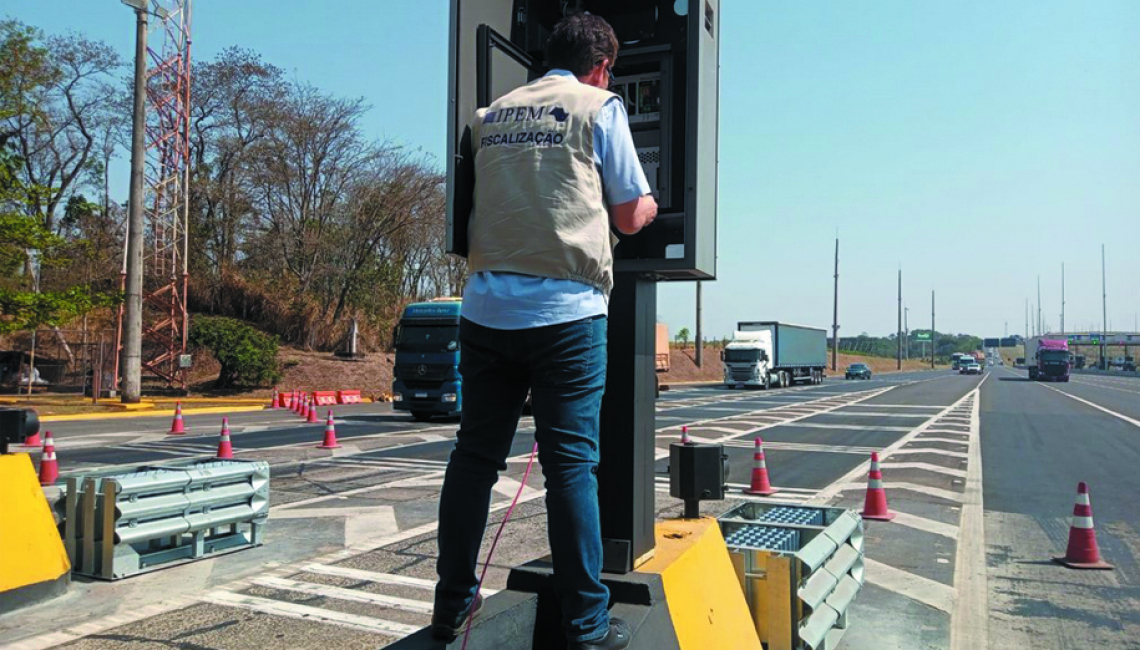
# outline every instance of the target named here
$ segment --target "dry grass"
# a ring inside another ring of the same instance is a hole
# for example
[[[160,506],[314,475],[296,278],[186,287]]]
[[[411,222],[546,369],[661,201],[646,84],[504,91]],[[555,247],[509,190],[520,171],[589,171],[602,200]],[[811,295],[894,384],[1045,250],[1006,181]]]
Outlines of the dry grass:
[[[719,358],[720,348],[705,348],[701,367],[697,367],[695,361],[695,349],[691,347],[684,350],[675,349],[671,351],[671,366],[669,372],[660,374],[662,383],[698,381],[721,381],[723,377],[723,365]],[[864,363],[876,374],[896,371],[896,359],[839,353],[838,358],[838,373],[841,374],[850,363]],[[902,370],[907,371],[929,370],[929,361],[912,359],[903,361]],[[940,365],[940,369],[948,366]],[[830,363],[830,353],[827,362]]]

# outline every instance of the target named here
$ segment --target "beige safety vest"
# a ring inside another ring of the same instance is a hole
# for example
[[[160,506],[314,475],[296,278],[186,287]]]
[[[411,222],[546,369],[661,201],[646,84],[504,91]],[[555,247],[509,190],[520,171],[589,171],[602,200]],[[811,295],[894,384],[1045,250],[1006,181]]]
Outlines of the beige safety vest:
[[[599,172],[594,163],[594,127],[598,111],[614,94],[563,76],[548,75],[509,93],[477,112],[471,126],[475,165],[474,205],[469,224],[469,270],[504,272],[578,281],[595,287],[608,297],[613,285],[613,247],[617,239],[612,235]]]

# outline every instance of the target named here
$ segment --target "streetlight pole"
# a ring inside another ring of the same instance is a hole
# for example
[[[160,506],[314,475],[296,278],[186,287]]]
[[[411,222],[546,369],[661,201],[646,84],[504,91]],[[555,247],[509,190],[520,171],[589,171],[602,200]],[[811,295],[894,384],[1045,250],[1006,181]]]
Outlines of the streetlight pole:
[[[831,368],[833,372],[837,371],[837,358],[839,347],[838,331],[839,327],[838,320],[838,294],[839,262],[839,239],[837,236],[835,244],[834,279],[833,302],[833,339]]]
[[[897,348],[896,358],[897,362],[897,370],[901,370],[902,360],[902,332],[903,328],[902,319],[902,273],[900,268],[898,272],[898,320],[896,336]]]
[[[134,74],[132,139],[127,242],[124,323],[122,357],[121,402],[126,403],[139,403],[141,394],[143,252],[143,187],[144,183],[146,70],[148,17],[146,0],[133,0],[124,3],[133,8],[136,16],[136,40]]]
[[[931,369],[933,370],[935,367],[936,341],[935,318],[935,291],[932,289],[931,337]]]
[[[1107,320],[1106,291],[1105,254],[1105,247],[1102,243],[1102,325],[1101,346],[1100,357],[1101,355],[1101,370],[1107,370],[1106,347],[1106,339],[1108,328]]]
[[[1062,262],[1062,280],[1061,285],[1062,293],[1062,297],[1060,321],[1060,328],[1062,336],[1066,333],[1065,322],[1065,266]]]
[[[909,360],[910,341],[909,336],[909,308],[904,306],[903,310],[904,314],[904,323],[903,327],[904,331],[904,337],[906,341],[904,355],[906,360]]]

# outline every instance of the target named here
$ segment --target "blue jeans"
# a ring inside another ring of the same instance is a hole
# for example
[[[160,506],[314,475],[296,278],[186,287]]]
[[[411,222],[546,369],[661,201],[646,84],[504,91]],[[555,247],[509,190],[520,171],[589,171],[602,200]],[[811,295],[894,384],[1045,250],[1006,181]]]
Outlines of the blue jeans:
[[[559,596],[567,638],[575,642],[596,640],[609,632],[609,590],[600,581],[602,554],[597,478],[600,407],[605,385],[607,318],[597,317],[558,325],[522,330],[495,330],[462,319],[460,333],[463,402],[462,419],[443,484],[439,512],[436,611],[450,615],[465,611],[475,595],[477,558],[488,517],[491,490],[506,463],[526,396],[530,388],[541,467],[545,478],[548,530],[555,584]]]

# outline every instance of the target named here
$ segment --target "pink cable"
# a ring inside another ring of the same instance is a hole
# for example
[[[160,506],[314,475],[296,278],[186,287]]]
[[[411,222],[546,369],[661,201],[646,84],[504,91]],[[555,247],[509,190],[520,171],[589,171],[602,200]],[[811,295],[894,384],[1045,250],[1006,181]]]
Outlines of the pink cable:
[[[538,449],[538,441],[534,445],[520,486],[499,527],[494,538],[478,582],[474,600],[472,602],[472,608],[479,595],[484,579],[499,540],[505,526],[518,503],[522,493],[527,483]],[[466,650],[472,622],[474,616],[469,616],[467,619],[463,642],[460,650]]]

